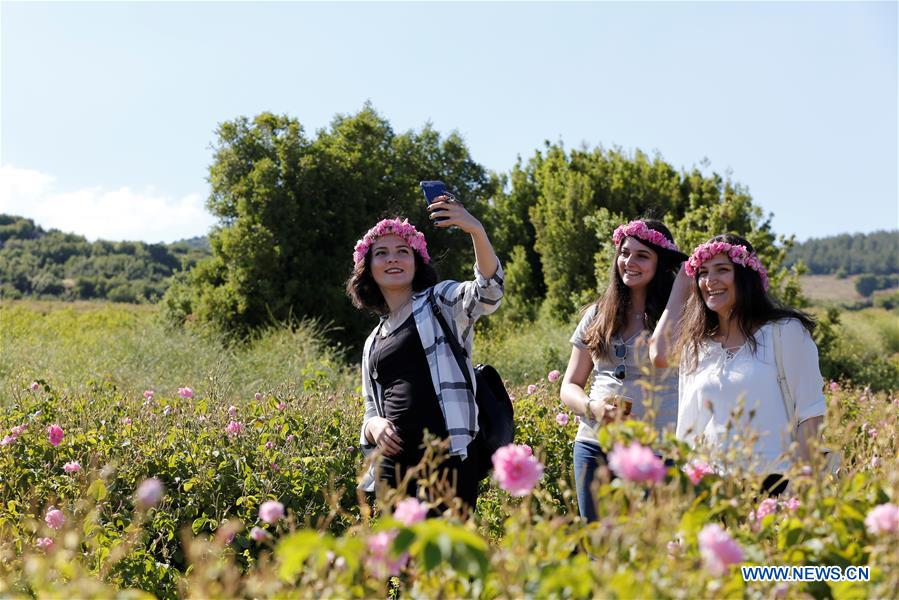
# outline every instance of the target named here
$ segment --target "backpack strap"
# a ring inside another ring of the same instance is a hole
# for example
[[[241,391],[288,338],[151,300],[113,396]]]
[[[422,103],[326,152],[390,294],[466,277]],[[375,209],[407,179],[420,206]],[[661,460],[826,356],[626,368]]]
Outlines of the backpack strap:
[[[778,383],[781,391],[781,395],[790,429],[791,438],[795,440],[797,427],[795,410],[796,408],[795,402],[788,384],[783,363],[782,334],[782,327],[780,322],[773,322],[773,341],[775,360],[778,375],[777,376]]]
[[[475,390],[468,367],[468,355],[447,323],[437,302],[432,288],[429,293],[428,299],[430,306],[435,318],[443,331],[444,337],[451,349],[470,391],[474,396]]]

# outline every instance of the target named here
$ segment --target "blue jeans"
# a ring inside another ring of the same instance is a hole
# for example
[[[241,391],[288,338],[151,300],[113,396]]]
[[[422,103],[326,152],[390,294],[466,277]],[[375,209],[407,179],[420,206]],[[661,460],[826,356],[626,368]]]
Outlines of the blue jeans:
[[[591,488],[595,478],[596,472],[599,468],[607,466],[607,458],[605,452],[596,444],[579,441],[574,441],[573,464],[579,512],[581,517],[590,522],[597,521],[596,503]]]

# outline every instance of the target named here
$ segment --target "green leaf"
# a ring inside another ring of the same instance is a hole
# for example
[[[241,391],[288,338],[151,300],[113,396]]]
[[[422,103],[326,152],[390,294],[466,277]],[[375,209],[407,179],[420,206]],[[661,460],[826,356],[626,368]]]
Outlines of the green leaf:
[[[323,552],[330,548],[332,541],[330,537],[311,530],[301,530],[282,538],[276,546],[275,555],[280,562],[278,574],[283,581],[290,582],[296,579],[308,557],[315,551]]]

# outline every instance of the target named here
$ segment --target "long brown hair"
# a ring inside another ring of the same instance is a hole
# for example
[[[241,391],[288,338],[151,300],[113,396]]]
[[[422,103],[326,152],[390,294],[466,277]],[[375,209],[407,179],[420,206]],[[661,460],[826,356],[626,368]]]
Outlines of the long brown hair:
[[[631,292],[622,279],[617,268],[617,259],[626,237],[615,248],[615,253],[609,273],[609,283],[606,290],[595,302],[596,313],[585,333],[584,340],[594,357],[611,360],[612,337],[627,327],[627,317],[631,303]],[[645,310],[647,327],[653,329],[661,316],[667,302],[682,259],[679,255],[642,239],[636,238],[640,243],[645,245],[655,252],[658,259],[655,275],[648,285]],[[669,241],[673,242],[673,236],[665,225],[658,220],[642,219],[648,228],[662,233]],[[582,312],[586,313],[592,305],[588,305]]]
[[[733,319],[746,339],[753,354],[757,352],[757,341],[754,334],[759,328],[769,322],[792,318],[797,320],[811,333],[816,325],[813,317],[799,310],[782,305],[774,299],[765,291],[758,273],[747,267],[734,263],[734,277],[735,301],[732,311]],[[700,344],[718,333],[720,325],[718,315],[706,306],[699,287],[699,273],[697,269],[693,284],[693,292],[688,299],[681,322],[681,333],[677,346],[679,350],[685,351],[687,371],[692,370],[698,366],[698,355]],[[729,233],[715,236],[709,242],[721,241],[734,245],[744,245],[750,253],[754,252],[753,246],[742,237]]]

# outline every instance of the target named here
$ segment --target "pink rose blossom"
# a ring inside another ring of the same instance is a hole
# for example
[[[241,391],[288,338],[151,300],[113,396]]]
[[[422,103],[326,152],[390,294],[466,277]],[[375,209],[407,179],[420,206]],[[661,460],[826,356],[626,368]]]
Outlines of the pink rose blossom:
[[[886,503],[877,506],[870,510],[864,520],[867,531],[873,535],[890,534],[895,535],[899,535],[899,506],[892,503]]]
[[[232,420],[228,424],[226,427],[226,430],[229,436],[236,436],[242,434],[244,430],[244,426],[241,422]]]
[[[555,419],[558,425],[562,426],[566,426],[569,422],[569,418],[568,414],[564,412],[561,412],[556,415]]]
[[[550,382],[554,382],[558,380],[559,379],[561,374],[558,370],[553,370],[548,373],[547,377]]]
[[[10,445],[16,441],[17,437],[13,435],[8,435],[3,437],[0,441],[0,447]]]
[[[184,399],[188,399],[193,398],[194,394],[192,388],[188,387],[182,387],[178,389],[178,393],[180,397]]]
[[[427,505],[414,498],[407,498],[398,503],[394,511],[394,518],[408,527],[423,520],[427,517],[428,510]]]
[[[430,259],[425,238],[407,219],[401,221],[398,217],[393,219],[383,219],[365,233],[362,239],[358,240],[354,247],[353,258],[354,265],[358,265],[363,262],[372,244],[380,237],[387,235],[395,235],[403,238],[410,247],[421,256],[424,263],[429,263]]]
[[[269,467],[272,471],[278,471],[280,470],[276,462],[270,462]]]
[[[261,504],[259,511],[259,516],[261,520],[267,523],[272,524],[281,519],[284,515],[284,505],[278,501],[269,500]]]
[[[21,425],[13,426],[11,429],[12,436],[17,438],[19,436],[27,429],[27,424],[23,424]]]
[[[801,502],[795,497],[791,497],[783,503],[784,508],[786,508],[789,512],[793,513],[801,506]]]
[[[697,485],[706,475],[710,475],[714,473],[714,471],[708,463],[704,461],[693,461],[685,466],[684,470],[693,485]]]
[[[876,469],[880,464],[880,460],[878,456],[876,455],[873,455],[870,461],[870,466],[872,469]]]
[[[755,514],[757,519],[760,521],[769,515],[774,514],[777,510],[777,501],[772,498],[767,498],[760,503]]]
[[[66,520],[64,513],[62,511],[51,506],[48,510],[45,516],[45,521],[50,528],[55,529],[60,529],[64,524]]]
[[[29,385],[29,389],[33,392],[38,392],[41,388],[40,384],[36,381],[34,381]]]
[[[254,394],[254,398],[257,402],[258,401],[262,400],[263,396],[260,392],[257,392]]]
[[[148,400],[152,399],[155,393],[153,390],[145,390],[143,393],[143,397]]]
[[[714,576],[720,576],[726,573],[730,565],[742,563],[743,559],[743,550],[719,524],[711,524],[704,527],[698,536],[699,547],[703,562],[707,570]]]
[[[840,388],[839,384],[835,381],[831,381],[829,385],[830,390],[833,394],[834,393],[838,392]]]
[[[876,437],[877,433],[877,429],[873,427],[869,427],[868,429],[868,433],[869,437],[874,438]]]
[[[46,552],[52,549],[54,542],[51,538],[47,537],[42,537],[37,539],[35,544],[37,548],[44,550]]]
[[[73,460],[65,464],[63,468],[66,473],[70,473],[77,472],[81,470],[81,466],[78,462]]]
[[[250,533],[250,537],[255,541],[260,543],[272,536],[269,533],[263,529],[259,527],[253,527]]]
[[[149,507],[154,506],[159,503],[163,495],[164,487],[161,481],[156,478],[148,478],[141,482],[136,491],[135,496],[138,503],[144,507]]]
[[[284,411],[286,407],[286,403],[282,402],[279,402],[276,409],[282,412]]]
[[[59,445],[62,441],[64,437],[64,432],[62,428],[57,424],[53,424],[47,428],[48,440],[54,447]]]
[[[529,384],[527,388],[527,392],[530,396],[531,395],[535,393],[537,389],[537,386],[533,384]]]
[[[662,460],[653,454],[652,450],[636,442],[632,442],[629,446],[625,447],[617,443],[609,456],[608,463],[610,468],[617,476],[630,481],[641,482],[645,481],[661,483],[666,475],[666,469]]]
[[[274,443],[271,441],[267,441],[269,442],[266,442],[264,447],[269,450],[273,448],[274,447]]]
[[[286,442],[288,443],[292,443],[295,439],[295,435],[293,434],[289,434],[286,438]]]
[[[393,541],[397,534],[396,531],[374,533],[368,539],[367,543],[368,551],[368,555],[365,562],[367,567],[376,577],[381,578],[398,575],[408,561],[409,557],[409,553],[404,553],[395,559],[390,559],[391,548]]]
[[[228,410],[229,416],[233,418],[237,415],[238,410],[236,406],[232,405],[228,407]]]
[[[505,490],[514,496],[524,496],[530,493],[533,488],[543,475],[544,467],[533,455],[529,446],[510,444],[498,449],[492,456],[492,463],[494,467],[494,476],[501,488]]]

